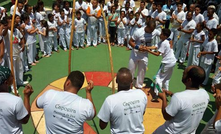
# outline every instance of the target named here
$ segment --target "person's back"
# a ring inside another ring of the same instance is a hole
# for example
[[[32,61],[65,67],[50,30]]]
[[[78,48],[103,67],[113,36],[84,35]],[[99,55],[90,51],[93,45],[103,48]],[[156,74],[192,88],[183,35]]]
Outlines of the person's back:
[[[16,96],[9,93],[0,93],[0,129],[0,133],[3,134],[19,134],[23,133],[22,130],[22,126],[19,120],[21,120],[26,117],[28,113],[24,106],[23,102],[21,98]]]
[[[110,118],[111,129],[111,133],[144,133],[143,119],[143,115],[146,108],[147,100],[146,94],[141,90],[140,89],[136,89],[136,90],[131,89],[127,91],[121,91],[115,94],[108,96],[105,101],[101,109],[101,112],[99,112],[98,117],[106,122],[110,121],[108,120],[104,120]]]
[[[61,91],[49,90],[42,96],[38,99],[37,103],[38,107],[43,107],[44,109],[46,124],[47,133],[83,133],[83,123],[87,120],[91,120],[94,116],[94,112],[92,103],[88,100],[81,97],[76,94],[74,94],[69,92]]]
[[[164,125],[165,127],[165,131],[169,133],[195,133],[196,130],[200,122],[207,107],[209,100],[209,96],[207,92],[203,89],[195,90],[188,90],[187,88],[187,90],[177,93],[176,93],[172,96],[171,103],[166,109],[167,113],[174,117],[172,120],[166,121]]]

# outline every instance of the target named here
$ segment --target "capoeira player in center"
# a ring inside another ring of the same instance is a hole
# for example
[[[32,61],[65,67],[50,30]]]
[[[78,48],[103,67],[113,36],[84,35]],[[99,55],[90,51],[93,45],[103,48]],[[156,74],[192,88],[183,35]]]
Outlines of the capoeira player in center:
[[[148,64],[148,54],[147,50],[150,49],[155,49],[156,47],[151,45],[151,42],[154,37],[160,35],[160,32],[157,30],[153,30],[156,28],[156,24],[155,21],[152,20],[147,22],[146,27],[143,27],[135,31],[131,38],[129,42],[130,46],[134,49],[131,52],[130,58],[129,61],[129,68],[132,74],[133,78],[134,78],[135,71],[138,66],[138,70],[136,82],[135,81],[134,87],[137,88],[141,89],[143,85],[145,75],[146,71],[146,68]]]

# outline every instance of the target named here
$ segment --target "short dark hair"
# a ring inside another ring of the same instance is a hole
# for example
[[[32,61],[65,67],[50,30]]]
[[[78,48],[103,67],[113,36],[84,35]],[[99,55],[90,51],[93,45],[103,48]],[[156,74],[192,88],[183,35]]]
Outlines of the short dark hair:
[[[208,31],[211,31],[215,36],[217,33],[217,29],[213,28]]]
[[[124,67],[123,67],[119,69],[117,74],[116,81],[118,84],[119,89],[126,89],[126,90],[130,89],[130,88],[132,81],[132,75],[129,69]]]
[[[203,82],[205,79],[205,71],[202,67],[198,66],[193,66],[187,73],[187,78],[191,78],[192,83],[192,87],[196,88],[200,88],[199,87]]]
[[[161,5],[159,6],[163,7],[164,3],[162,2],[157,2],[156,5]]]
[[[199,8],[201,11],[201,6],[197,4],[195,7],[195,8]]]
[[[84,76],[82,72],[78,71],[73,71],[68,75],[67,79],[71,81],[72,86],[78,89],[80,89],[82,86],[84,82]]]
[[[54,16],[53,15],[52,13],[51,13],[48,14],[48,19]]]
[[[169,29],[164,28],[163,30],[162,28],[162,34],[168,38],[170,36],[171,32]]]
[[[30,19],[29,15],[26,13],[21,15],[23,16],[21,17],[22,21],[26,21],[26,20]]]
[[[154,30],[156,27],[156,22],[153,20],[149,20],[151,21],[146,22],[146,26],[149,27],[153,28]]]
[[[76,15],[80,14],[81,16],[81,12],[78,10],[77,12],[76,10]]]
[[[24,1],[22,0],[18,0],[18,3],[24,4]]]
[[[183,7],[183,3],[181,2],[177,2],[176,5],[179,6],[177,5],[182,5]]]
[[[145,6],[145,1],[143,0],[139,3],[144,3]]]
[[[2,25],[8,25],[7,17],[4,17],[0,22]]]

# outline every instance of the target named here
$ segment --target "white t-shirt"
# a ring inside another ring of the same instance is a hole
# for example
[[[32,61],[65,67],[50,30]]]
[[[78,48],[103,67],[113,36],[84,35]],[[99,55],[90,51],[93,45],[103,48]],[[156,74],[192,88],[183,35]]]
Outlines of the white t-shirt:
[[[60,16],[60,12],[55,13],[57,12],[54,10],[53,9],[52,13],[54,16],[54,20],[57,22]]]
[[[195,132],[200,122],[207,107],[208,103],[210,99],[208,94],[204,89],[194,90],[187,90],[180,92],[173,95],[169,104],[166,108],[166,112],[171,116],[173,117],[171,120],[167,121],[154,132],[157,134],[195,134]]]
[[[130,6],[132,8],[136,7],[135,6],[135,4],[134,0],[129,0]],[[122,7],[125,7],[127,0],[124,0]]]
[[[84,2],[84,1],[80,4],[77,0],[75,4],[75,9],[77,10],[81,7],[84,9],[82,10],[87,10],[88,6],[86,2]],[[82,16],[85,15],[85,12],[81,10],[80,11]]]
[[[120,21],[122,19],[120,18],[119,17],[117,21],[119,21],[121,22],[118,24],[118,29],[125,29],[126,25],[123,25],[125,24],[121,21]],[[127,22],[127,18],[125,16],[123,19],[124,22]]]
[[[88,17],[88,24],[91,25],[97,25],[98,23],[98,19],[93,16],[89,16],[91,17]],[[100,9],[100,6],[98,6],[94,9],[92,5],[88,6],[89,9],[90,7],[90,13],[88,14],[93,14],[97,15]]]
[[[139,29],[138,24],[142,26],[142,19],[139,18],[137,22],[137,24],[135,24],[136,19],[134,18],[130,22],[131,25],[133,25],[133,28],[132,29],[133,32],[132,33],[134,33],[137,29]],[[135,25],[134,24],[135,24]]]
[[[156,30],[156,29],[151,33],[146,33],[145,31],[145,27],[141,27],[143,28],[140,28],[136,31],[134,33],[131,38],[135,41],[135,44],[139,46],[139,45],[152,46],[151,41],[152,43],[152,41],[155,37],[160,35],[160,31]],[[142,52],[135,49],[134,48],[131,52],[131,54],[135,55],[133,56],[139,59],[144,59],[142,60],[146,61],[148,56],[148,52]]]
[[[56,21],[50,22],[51,21],[47,21],[49,29],[52,28],[57,28],[57,24]],[[51,30],[49,30],[49,36],[53,37],[56,33],[57,34],[58,33]]]
[[[10,56],[10,36],[11,32],[9,29],[6,35],[7,36],[3,36],[4,46],[5,46],[4,55],[8,57]]]
[[[196,24],[204,22],[204,16],[200,13],[196,16],[194,13],[193,18],[193,19],[196,23]]]
[[[150,16],[153,18],[157,18],[158,16],[159,20],[164,21],[166,21],[166,16],[167,16],[165,12],[163,11],[162,11],[159,13],[157,9],[155,13]],[[158,28],[164,25],[165,24],[162,24],[158,21],[156,21],[156,27]]]
[[[36,26],[37,28],[41,28],[41,21],[44,19],[42,15],[38,12],[36,12],[35,14],[36,20],[35,18],[36,22]]]
[[[42,34],[42,39],[44,43],[45,41],[45,43],[49,41],[49,40],[48,36],[43,36]],[[41,32],[46,31],[46,27],[42,27],[41,30]]]
[[[164,63],[172,63],[176,62],[176,59],[174,55],[173,51],[170,47],[170,44],[168,40],[164,40],[164,41],[158,43],[158,50],[162,55],[163,58],[161,62]]]
[[[19,44],[20,43],[22,38],[23,38],[23,36],[20,31],[16,28],[13,33],[13,56],[18,56],[19,57],[20,56],[21,48]]]
[[[86,24],[86,21],[82,18],[81,17],[79,21],[76,17],[75,19],[75,24],[76,32],[79,33],[83,33],[84,32],[84,28]]]
[[[146,17],[149,15],[149,11],[145,8],[140,12]],[[143,27],[144,26],[146,22],[146,18],[144,18],[140,13],[140,17],[142,20]],[[135,13],[139,11],[140,8],[137,8],[135,12]]]
[[[186,30],[195,29],[196,28],[196,24],[194,20],[193,19],[190,21],[185,20],[181,25],[185,31]],[[181,38],[185,38],[186,39],[191,37],[191,34],[186,34],[188,33],[181,32],[181,36],[182,34]]]
[[[210,29],[214,28],[217,29],[218,21],[214,18],[210,20],[209,21],[208,16],[205,20],[206,22],[206,26]]]
[[[192,36],[194,37],[194,41],[195,40],[201,41],[202,40],[202,36],[206,37],[205,36],[205,33],[202,29],[202,31],[198,33],[197,30],[194,30],[194,33],[193,31]],[[194,44],[193,47],[200,47],[202,44],[203,43],[193,42],[191,43]]]
[[[67,11],[66,8],[63,8],[65,15],[66,16],[69,18],[73,17],[71,16],[72,8],[69,8]]]
[[[214,39],[211,41],[208,40],[208,37],[204,42],[202,46],[203,46],[203,51],[210,52],[218,52],[218,45],[216,39]],[[201,58],[201,62],[205,63],[203,64],[211,65],[213,62],[215,54],[205,54],[207,55],[202,55]]]
[[[60,15],[59,20],[59,22],[64,24],[60,25],[62,26],[59,26],[59,34],[65,34],[66,26],[67,28],[67,23],[62,23],[67,21],[67,16],[65,15],[63,20]]]
[[[218,16],[214,11],[213,17],[219,22],[219,17]],[[206,9],[203,13],[204,18],[208,18],[207,14],[207,10]]]
[[[111,132],[112,134],[121,133],[130,134],[134,133],[139,134],[144,134],[143,115],[144,113],[146,108],[147,102],[147,96],[142,90],[138,89],[132,90],[134,89],[131,89],[127,91],[120,91],[116,94],[110,95],[106,98],[98,114],[98,118],[104,122],[108,123],[110,120]]]
[[[45,118],[46,126],[46,133],[62,134],[63,133],[69,134],[74,133],[78,133],[83,134],[83,123],[87,120],[91,120],[94,116],[95,112],[94,114],[93,104],[87,99],[85,99],[77,95],[69,92],[64,91],[48,90],[42,95],[37,99],[37,106],[44,109]]]
[[[174,12],[173,10],[173,15],[177,16],[177,19],[180,21],[184,21],[185,19],[185,15],[184,11],[178,12],[176,9]],[[172,23],[172,28],[179,28],[181,25],[178,21],[174,20]]]
[[[9,93],[0,93],[0,128],[1,128],[0,131],[1,134],[23,134],[22,130],[22,126],[20,122],[19,121],[26,117],[28,114],[28,113],[25,107],[21,98],[16,96]]]
[[[177,10],[177,5],[175,3],[172,8],[174,11]],[[185,7],[186,9],[186,4],[184,3],[183,4],[182,9],[184,12]]]
[[[36,33],[30,34],[26,31],[32,29],[32,25],[30,23],[26,25],[25,28],[25,32],[26,30],[25,34],[25,38],[27,43],[30,44],[37,42],[36,41],[36,35],[35,37]]]

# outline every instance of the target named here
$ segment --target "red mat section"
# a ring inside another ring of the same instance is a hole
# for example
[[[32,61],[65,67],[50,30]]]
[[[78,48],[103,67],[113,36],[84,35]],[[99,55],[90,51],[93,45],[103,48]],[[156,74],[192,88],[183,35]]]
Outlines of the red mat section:
[[[94,82],[94,86],[108,86],[112,79],[111,74],[112,73],[106,72],[85,72],[85,74],[87,81],[92,80]],[[116,77],[116,74],[115,75]]]
[[[96,134],[96,132],[86,123],[85,122],[83,126],[84,128],[84,134]]]

